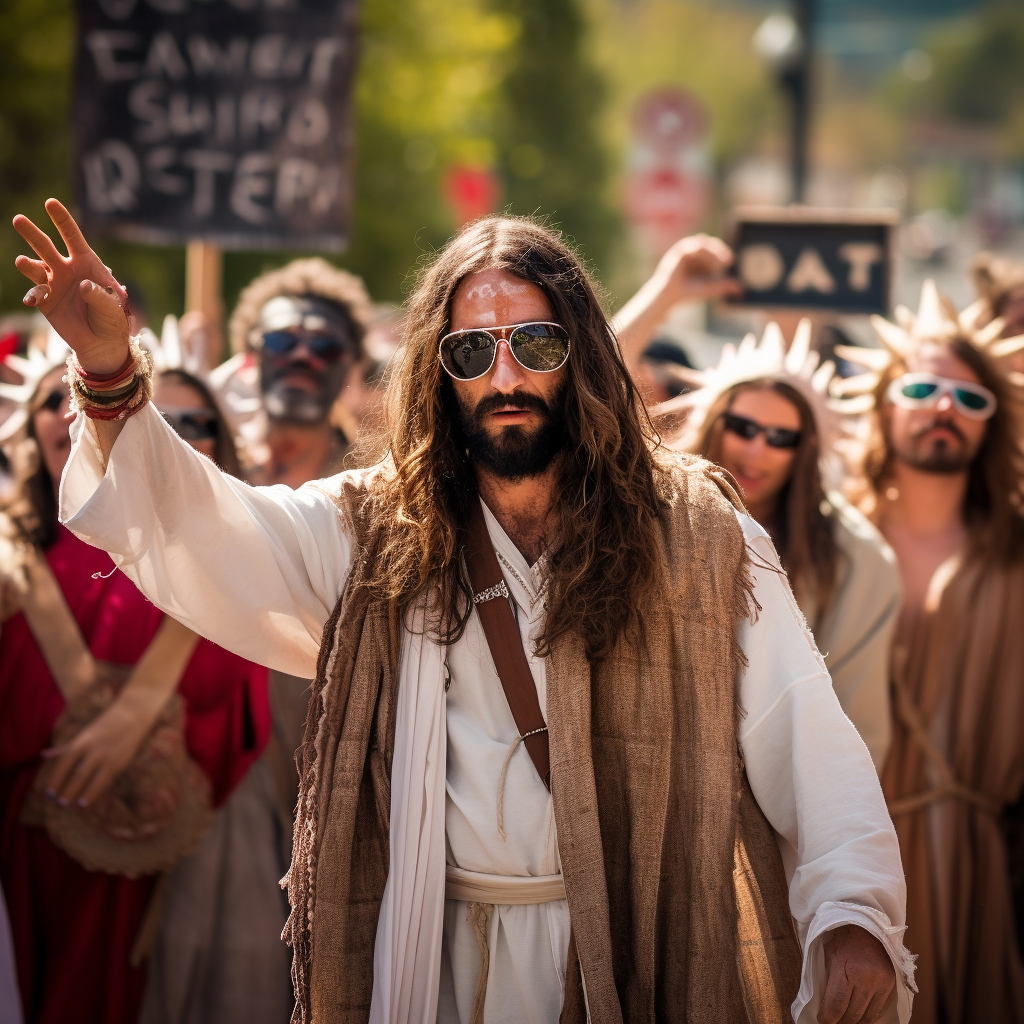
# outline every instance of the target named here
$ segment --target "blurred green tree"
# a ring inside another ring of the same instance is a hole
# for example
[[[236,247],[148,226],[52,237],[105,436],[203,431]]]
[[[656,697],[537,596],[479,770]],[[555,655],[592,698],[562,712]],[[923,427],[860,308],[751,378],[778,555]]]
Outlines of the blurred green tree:
[[[24,244],[10,226],[10,218],[20,210],[40,213],[44,199],[53,194],[68,196],[71,190],[72,141],[69,117],[71,56],[73,40],[73,23],[69,0],[6,0],[0,7],[0,140],[0,216],[4,217],[0,234],[0,310],[21,309],[20,299],[28,285],[12,264],[16,255],[24,250]]]
[[[516,27],[514,41],[504,58],[496,105],[494,137],[505,191],[504,206],[512,213],[539,215],[568,234],[599,274],[607,266],[622,224],[609,199],[610,158],[600,124],[608,98],[607,84],[592,59],[587,44],[588,27],[579,0],[490,0],[492,8]]]
[[[927,92],[936,111],[961,121],[1005,127],[1015,107],[1024,101],[1024,76],[1020,73],[1024,63],[1024,4],[997,0],[978,13],[971,23],[937,34],[930,47],[934,61],[934,70]]]

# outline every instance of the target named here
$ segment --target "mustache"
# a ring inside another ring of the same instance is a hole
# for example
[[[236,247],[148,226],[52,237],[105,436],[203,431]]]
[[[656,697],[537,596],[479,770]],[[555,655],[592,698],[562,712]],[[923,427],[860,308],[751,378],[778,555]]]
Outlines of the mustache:
[[[324,368],[317,368],[305,360],[288,360],[276,364],[270,368],[271,375],[276,378],[295,373],[302,373],[317,381],[324,376]]]
[[[918,428],[912,435],[915,440],[923,436],[930,431],[937,428],[942,428],[947,430],[956,436],[961,442],[966,443],[966,438],[958,426],[953,421],[940,418],[934,418],[929,422]]]
[[[539,396],[524,392],[514,392],[508,395],[498,394],[485,397],[479,402],[474,410],[473,417],[478,419],[490,413],[511,409],[520,410],[533,410],[548,416],[552,413],[550,406]]]

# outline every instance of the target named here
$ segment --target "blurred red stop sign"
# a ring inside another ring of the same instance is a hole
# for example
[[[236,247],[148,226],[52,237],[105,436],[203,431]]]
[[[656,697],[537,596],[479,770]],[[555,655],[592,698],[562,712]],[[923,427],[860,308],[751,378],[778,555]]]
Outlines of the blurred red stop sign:
[[[688,231],[701,220],[708,206],[709,188],[707,180],[701,175],[693,174],[674,168],[661,167],[632,173],[627,180],[625,200],[627,216],[632,223],[678,235]]]
[[[445,194],[456,214],[457,220],[460,225],[492,212],[497,208],[499,192],[498,182],[494,172],[488,169],[456,165],[448,171],[445,182]]]

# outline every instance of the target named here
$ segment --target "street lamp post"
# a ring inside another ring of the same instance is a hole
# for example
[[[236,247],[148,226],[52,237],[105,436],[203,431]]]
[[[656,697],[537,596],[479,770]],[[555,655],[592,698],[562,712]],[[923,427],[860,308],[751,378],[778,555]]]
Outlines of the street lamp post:
[[[793,0],[793,14],[781,13],[772,14],[761,24],[754,36],[755,48],[772,68],[781,87],[789,99],[791,122],[791,200],[799,203],[805,200],[807,176],[814,22],[814,0]]]

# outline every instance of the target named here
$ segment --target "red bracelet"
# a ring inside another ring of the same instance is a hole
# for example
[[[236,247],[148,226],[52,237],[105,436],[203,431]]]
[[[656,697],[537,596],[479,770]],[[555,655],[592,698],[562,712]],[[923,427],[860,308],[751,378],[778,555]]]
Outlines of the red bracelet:
[[[135,358],[130,345],[129,350],[125,361],[117,371],[107,374],[99,374],[87,372],[81,365],[76,353],[74,357],[76,373],[82,380],[90,384],[103,384],[108,385],[116,383],[129,375],[129,371],[135,368]]]
[[[115,420],[124,420],[140,411],[146,403],[141,402],[131,408],[130,399],[117,406],[112,408],[87,407],[84,411],[88,418],[108,421]]]

